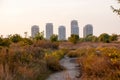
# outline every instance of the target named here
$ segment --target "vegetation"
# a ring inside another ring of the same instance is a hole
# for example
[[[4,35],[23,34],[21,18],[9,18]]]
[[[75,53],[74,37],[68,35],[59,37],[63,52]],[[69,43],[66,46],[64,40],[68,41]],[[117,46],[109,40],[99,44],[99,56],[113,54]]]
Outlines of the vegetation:
[[[31,39],[27,38],[23,38],[23,41],[24,45],[32,45],[33,43],[33,41]]]
[[[97,42],[98,40],[98,38],[97,37],[92,35],[89,35],[83,39],[83,41],[88,42]]]
[[[99,41],[107,43],[111,42],[110,41],[110,35],[106,34],[108,33],[104,33],[99,36]]]
[[[50,37],[51,42],[55,42],[58,41],[58,36],[54,34]]]
[[[27,38],[22,38],[18,35],[14,35],[9,38],[1,38],[0,41],[0,75],[0,80],[45,80],[45,78],[47,78],[50,73],[57,71],[63,70],[64,68],[59,64],[59,60],[64,56],[64,50],[58,50],[59,43],[53,43],[49,41],[43,40],[39,40],[35,41]],[[49,52],[49,57],[45,55],[48,55]]]
[[[5,39],[1,38],[0,39],[0,46],[9,47],[9,46],[11,43],[11,41],[7,38],[3,38]]]
[[[10,36],[10,40],[15,43],[22,41],[22,37],[18,34],[14,34],[16,35]]]
[[[86,79],[100,79],[107,80],[111,79],[114,80],[118,80],[120,77],[119,78],[120,72],[120,61],[120,50],[117,48],[103,48],[104,45],[103,44],[102,48],[96,47],[94,43],[94,46],[89,45],[89,43],[90,42],[98,42],[98,40],[101,42],[107,42],[116,41],[118,36],[116,34],[110,35],[106,34],[102,34],[98,37],[90,35],[89,35],[85,38],[80,38],[80,40],[78,35],[71,35],[71,37],[69,39],[70,42],[74,43],[74,44],[70,44],[73,46],[77,46],[78,45],[73,45],[80,41],[81,39],[81,42],[88,42],[88,43],[80,43],[81,46],[83,46],[79,49],[76,48],[76,50],[68,50],[67,44],[69,43],[65,42],[66,43],[65,47],[66,49],[63,47],[60,48],[59,45],[63,42],[57,42],[57,35],[53,35],[53,36],[51,39],[51,41],[47,40],[45,40],[41,34],[41,33],[37,35],[36,35],[35,39],[23,38],[19,35],[18,34],[12,35],[7,38],[0,38],[0,80],[45,80],[48,76],[49,75],[54,72],[64,70],[64,67],[60,65],[59,60],[60,60],[66,55],[70,57],[79,57],[78,62],[82,67],[83,73],[83,77],[82,75],[83,80]],[[84,45],[88,45],[90,46],[88,47],[84,47]],[[102,65],[100,64],[103,64],[102,67],[98,67]],[[92,47],[94,48],[90,48],[90,47]]]
[[[116,34],[112,34],[110,37],[110,41],[117,41],[117,39],[118,35]]]
[[[5,48],[1,48],[0,55],[0,69],[1,67],[0,71],[2,75],[0,75],[0,79],[3,80],[35,80],[33,79],[37,80],[37,77],[38,79],[40,75],[41,75],[45,76],[45,74],[48,74],[49,72],[49,68],[48,70],[45,62],[45,61],[42,60],[42,56],[43,56],[42,52],[43,52],[42,50],[36,47],[24,47],[24,48],[14,45],[12,45],[9,49]],[[40,78],[39,80],[41,80]],[[44,71],[43,70],[44,68]],[[44,75],[43,74],[44,72]]]
[[[46,53],[45,55],[45,59],[47,63],[48,68],[53,71],[59,71],[64,70],[64,67],[60,66],[59,60],[63,58],[65,54],[65,51],[63,50],[59,50],[51,53]]]
[[[43,40],[44,38],[44,33],[42,31],[41,33],[37,33],[35,37],[35,40]]]
[[[119,16],[120,14],[120,8],[116,9],[115,8],[111,6],[111,7],[113,11],[114,12],[116,12]],[[119,4],[120,4],[120,0],[117,0]]]
[[[119,35],[115,34],[110,35],[106,33],[103,33],[98,37],[91,35],[89,35],[84,38],[80,38],[79,41],[82,42],[100,42],[109,43],[115,41],[117,41],[118,36]]]
[[[68,53],[69,56],[72,57],[70,56],[74,57],[78,57],[78,60],[77,61],[80,66],[81,66],[80,69],[80,73],[82,73],[81,79],[84,80],[119,80],[120,78],[120,50],[117,48],[113,47],[109,48],[105,47],[106,48],[83,48],[75,50],[74,49],[74,54],[70,52],[71,53]]]
[[[84,51],[86,50],[82,49],[83,50],[79,49],[81,50],[77,49],[79,50],[72,50],[68,52],[67,56],[72,58],[73,57],[78,57],[82,56],[85,52]]]
[[[72,34],[71,37],[68,38],[69,41],[75,44],[79,41],[79,35]]]

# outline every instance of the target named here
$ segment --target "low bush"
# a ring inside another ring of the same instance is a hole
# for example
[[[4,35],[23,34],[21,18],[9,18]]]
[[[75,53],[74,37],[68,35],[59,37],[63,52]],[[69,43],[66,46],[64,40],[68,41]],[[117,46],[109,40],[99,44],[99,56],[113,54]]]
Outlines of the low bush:
[[[62,50],[57,50],[59,51],[55,51],[51,53],[46,53],[45,58],[47,65],[47,67],[52,71],[56,71],[54,72],[64,70],[64,67],[60,65],[59,60],[63,58],[65,54],[66,53]]]
[[[91,48],[91,49],[80,48],[82,49],[72,50],[70,51],[66,54],[70,57],[80,57],[87,54],[87,53],[94,52],[95,52],[95,49]]]
[[[45,80],[46,76],[47,78],[48,76],[51,72],[49,68],[48,69],[47,64],[45,60],[44,59],[44,55],[42,54],[44,51],[44,50],[38,47],[26,46],[22,46],[22,47],[18,45],[17,44],[19,43],[15,44],[14,44],[8,48],[2,47],[0,49],[0,75],[1,73],[0,77],[0,80]]]
[[[94,49],[96,50],[90,49],[86,50],[86,51],[85,55],[81,56],[78,60],[78,63],[81,65],[82,69],[82,75],[81,79],[86,80],[119,80],[120,78],[120,63],[119,59],[120,61],[119,53],[120,55],[120,50],[115,48],[102,48],[98,49]],[[100,55],[97,55],[96,52],[97,51],[99,50]]]
[[[80,55],[78,52],[74,51],[70,51],[67,55],[67,56],[72,58],[73,57],[79,57]]]
[[[52,42],[44,40],[37,40],[39,41],[35,41],[33,45],[35,47],[40,47],[46,49],[58,49],[59,45],[59,43],[57,42]]]

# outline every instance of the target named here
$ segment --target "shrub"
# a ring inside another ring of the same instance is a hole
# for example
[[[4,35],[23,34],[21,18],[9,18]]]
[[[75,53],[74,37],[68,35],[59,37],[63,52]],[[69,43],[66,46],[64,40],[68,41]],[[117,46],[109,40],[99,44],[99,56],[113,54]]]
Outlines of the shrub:
[[[43,40],[44,38],[44,32],[42,32],[37,34],[36,33],[35,40]]]
[[[98,39],[99,39],[99,41],[107,43],[111,42],[110,41],[110,35],[106,34],[108,33],[104,33],[100,35]]]
[[[45,59],[47,63],[47,67],[52,71],[56,71],[54,72],[59,71],[60,71],[64,69],[61,65],[60,66],[59,59],[55,56],[51,55],[47,55],[46,54]]]
[[[52,71],[60,71],[64,69],[63,66],[60,65],[59,60],[63,58],[65,54],[66,51],[64,50],[56,50],[58,51],[54,51],[50,53],[46,53],[45,55],[45,59],[47,63],[48,68]]]
[[[116,34],[112,34],[110,37],[110,41],[117,41],[118,35]]]
[[[51,42],[55,42],[58,41],[58,36],[54,34],[50,37]]]
[[[33,43],[33,41],[28,38],[24,38],[23,41],[25,45],[32,45]]]
[[[67,56],[72,57],[79,57],[80,54],[78,52],[74,51],[70,51],[67,55]]]
[[[89,35],[88,35],[83,39],[86,41],[92,41],[93,37],[93,35],[91,34]]]
[[[51,72],[47,66],[47,64],[45,60],[43,59],[44,57],[44,55],[42,55],[43,51],[40,47],[24,46],[19,46],[18,43],[16,44],[11,44],[13,45],[8,48],[2,47],[0,49],[0,75],[1,73],[0,78],[0,80],[27,80],[44,80]]]
[[[2,42],[1,46],[4,46],[9,47],[11,43],[11,42],[8,38],[4,38]]]
[[[57,42],[53,42],[53,43],[49,41],[43,40],[39,40],[33,43],[34,48],[35,47],[40,47],[46,49],[58,49],[59,45],[59,43]]]
[[[15,43],[22,41],[22,37],[20,35],[16,34],[12,36],[11,35],[10,40]]]
[[[91,49],[80,48],[82,49],[73,50],[69,51],[67,55],[70,57],[80,57],[85,55],[90,52],[93,53],[95,52],[95,49],[91,48]]]
[[[90,49],[86,50],[86,51],[85,55],[81,56],[78,61],[79,65],[80,64],[82,68],[82,75],[81,79],[86,80],[118,80],[120,79],[120,75],[119,70],[120,72],[120,67],[119,58],[120,60],[119,53],[120,55],[120,50],[119,50],[115,48],[102,48],[98,49]],[[96,56],[96,51],[98,51],[98,50],[101,52],[101,56],[97,55]]]
[[[71,37],[68,38],[69,41],[75,44],[79,41],[79,35],[72,34]]]

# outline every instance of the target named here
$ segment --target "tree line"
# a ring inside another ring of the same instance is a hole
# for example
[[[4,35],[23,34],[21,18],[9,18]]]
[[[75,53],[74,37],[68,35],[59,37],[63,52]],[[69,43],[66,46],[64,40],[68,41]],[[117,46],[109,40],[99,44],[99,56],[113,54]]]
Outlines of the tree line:
[[[76,44],[78,42],[100,42],[109,43],[115,41],[117,41],[118,37],[118,36],[119,35],[115,34],[110,35],[106,33],[102,33],[101,35],[97,37],[98,36],[91,35],[91,34],[85,37],[86,38],[81,38],[77,35],[73,34],[68,38],[68,41],[73,43]],[[22,37],[18,34],[10,35],[9,37],[5,38],[0,37],[0,46],[5,46],[10,47],[8,46],[12,43],[16,43],[21,42],[21,44],[27,45],[25,44],[29,45],[33,44],[34,41],[43,40],[45,40],[44,35],[42,33],[38,33],[34,38],[24,38]],[[56,42],[59,41],[58,38],[58,36],[54,34],[50,37],[50,41],[52,42]]]

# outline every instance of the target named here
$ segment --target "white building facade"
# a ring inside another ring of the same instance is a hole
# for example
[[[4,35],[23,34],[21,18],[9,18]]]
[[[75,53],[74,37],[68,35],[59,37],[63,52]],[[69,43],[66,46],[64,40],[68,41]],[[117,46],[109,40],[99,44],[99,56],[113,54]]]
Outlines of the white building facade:
[[[79,32],[78,21],[76,20],[72,20],[71,23],[71,34],[74,34],[79,36]]]
[[[83,36],[84,38],[88,36],[89,35],[93,35],[93,26],[90,24],[89,24],[85,25],[85,27],[83,29]]]
[[[58,39],[61,40],[66,40],[66,30],[65,26],[59,26],[58,31]]]
[[[31,36],[33,39],[36,35],[37,34],[39,33],[39,26],[35,25],[34,24],[31,28]]]
[[[46,26],[46,39],[50,40],[50,38],[53,34],[53,23],[47,23]]]

